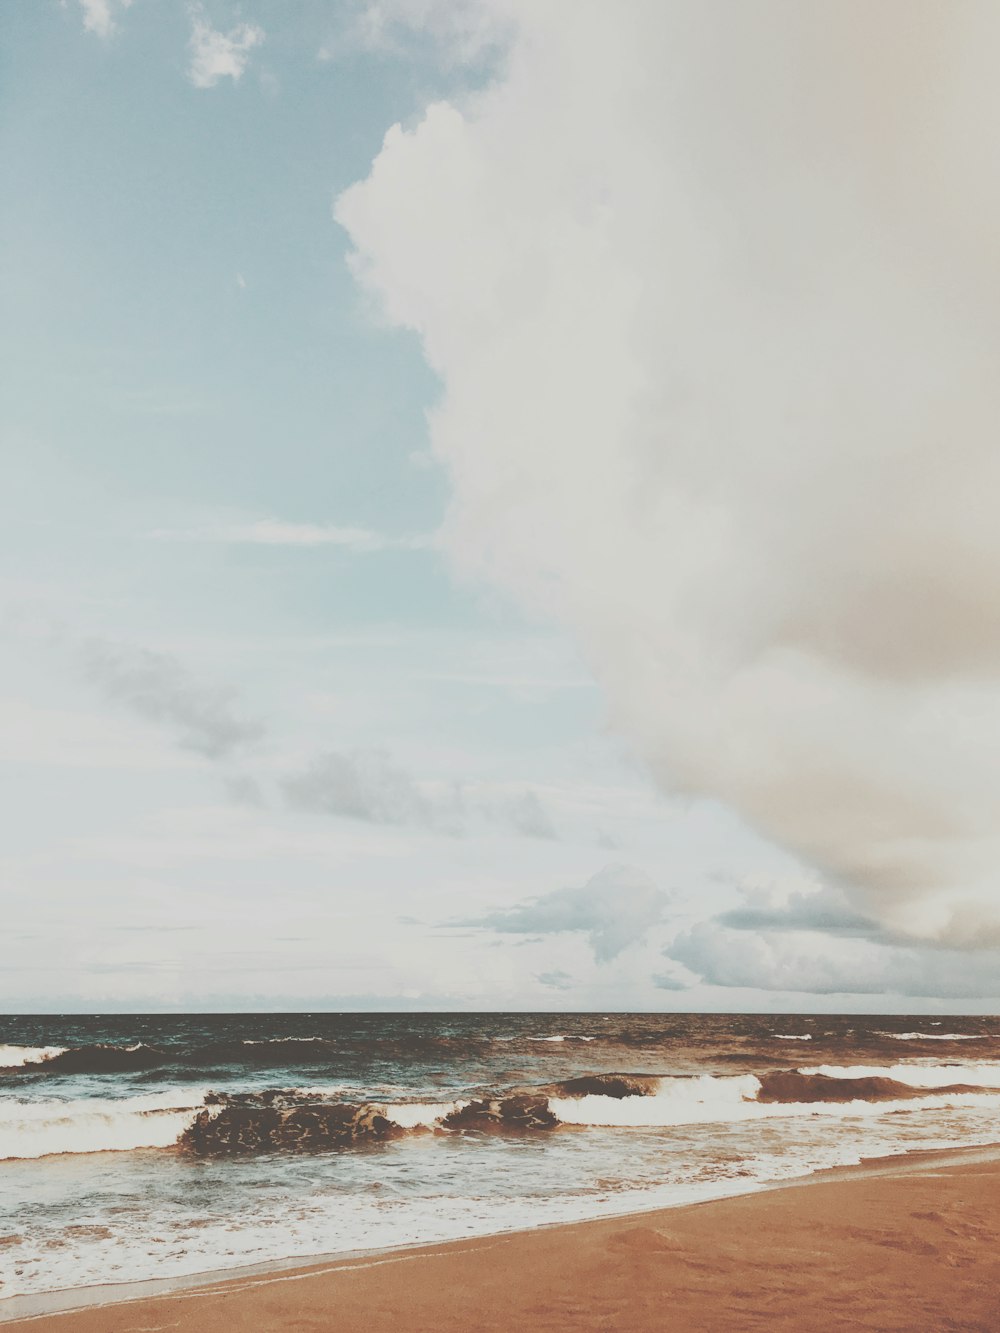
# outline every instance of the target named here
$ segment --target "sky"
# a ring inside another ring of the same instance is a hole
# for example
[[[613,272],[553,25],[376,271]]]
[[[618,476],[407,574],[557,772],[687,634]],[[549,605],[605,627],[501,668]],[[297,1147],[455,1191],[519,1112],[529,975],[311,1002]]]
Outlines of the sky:
[[[1000,1005],[1000,620],[1000,453],[995,449],[1000,125],[992,66],[1000,12],[975,0],[730,4],[715,0],[296,0],[42,0],[5,9],[0,78],[2,351],[0,580],[1,1006],[11,1012],[316,1009],[996,1012]]]

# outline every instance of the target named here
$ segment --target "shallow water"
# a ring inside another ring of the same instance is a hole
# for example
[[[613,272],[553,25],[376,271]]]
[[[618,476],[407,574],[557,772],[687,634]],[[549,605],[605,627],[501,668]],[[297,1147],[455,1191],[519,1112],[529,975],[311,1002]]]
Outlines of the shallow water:
[[[1000,1138],[1000,1023],[997,1019],[628,1015],[321,1015],[25,1017],[0,1020],[0,1288],[3,1296],[109,1282],[173,1276],[275,1259],[432,1241],[711,1197],[891,1153],[993,1142]],[[302,1150],[302,1143],[269,1126],[296,1110],[346,1106],[376,1109],[395,1137],[361,1137]],[[248,1122],[256,1151],[229,1151],[187,1141],[199,1112],[211,1130],[228,1113]],[[500,1109],[519,1095],[550,1113],[548,1129],[486,1115],[448,1123],[457,1108],[491,1100]],[[605,1081],[565,1089],[568,1081],[614,1073],[649,1076],[634,1093]],[[781,1070],[803,1071],[790,1085],[768,1077]]]

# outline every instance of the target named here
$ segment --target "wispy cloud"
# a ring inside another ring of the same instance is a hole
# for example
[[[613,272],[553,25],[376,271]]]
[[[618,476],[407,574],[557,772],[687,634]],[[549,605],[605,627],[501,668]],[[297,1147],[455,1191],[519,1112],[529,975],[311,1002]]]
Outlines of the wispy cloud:
[[[339,52],[359,49],[393,53],[407,50],[415,32],[433,35],[435,53],[446,63],[463,63],[480,59],[487,53],[501,50],[507,35],[508,23],[502,7],[483,3],[479,0],[363,0],[346,8],[350,19],[337,41],[320,48],[319,60],[333,60]]]
[[[303,548],[328,547],[341,548],[360,553],[390,550],[410,550],[427,549],[433,545],[433,539],[427,536],[393,537],[361,526],[299,523],[270,518],[263,518],[242,522],[211,524],[197,527],[155,529],[149,535],[156,540]]]
[[[433,807],[409,774],[395,764],[385,751],[368,750],[349,753],[329,752],[316,756],[303,771],[284,780],[283,787],[287,802],[294,808],[309,812],[350,817],[383,824],[432,823],[434,815]]]
[[[544,839],[555,839],[557,835],[552,819],[536,793],[527,789],[522,795],[512,798],[503,804],[502,810],[515,830],[528,837]]]
[[[240,715],[235,706],[235,692],[227,686],[202,683],[171,655],[93,638],[83,645],[85,675],[109,699],[147,720],[164,725],[174,733],[180,745],[212,759],[224,759],[263,735],[265,729],[259,722]]]
[[[102,38],[108,39],[115,30],[115,11],[123,11],[130,7],[132,0],[79,0],[83,16],[84,28]]]
[[[581,887],[560,889],[476,919],[459,921],[454,924],[479,926],[501,933],[525,935],[542,935],[575,932],[586,933],[597,962],[609,962],[631,945],[641,942],[651,928],[662,920],[670,896],[658,888],[649,877],[634,867],[610,863]]]
[[[313,756],[302,769],[284,778],[281,783],[287,806],[305,812],[358,819],[377,824],[416,825],[454,836],[469,834],[478,822],[491,825],[534,839],[557,839],[558,832],[545,804],[531,788],[497,795],[482,786],[470,790],[464,783],[418,780],[387,751],[379,749],[358,749],[350,751],[326,751]]]
[[[193,5],[190,10],[192,27],[189,43],[190,59],[187,77],[195,87],[205,89],[213,87],[222,79],[228,77],[237,83],[246,69],[251,50],[263,43],[265,36],[264,30],[256,24],[244,22],[224,33],[213,28],[200,5]]]
[[[549,988],[559,990],[566,990],[571,988],[573,984],[573,977],[568,973],[559,969],[552,971],[536,974],[536,981]]]

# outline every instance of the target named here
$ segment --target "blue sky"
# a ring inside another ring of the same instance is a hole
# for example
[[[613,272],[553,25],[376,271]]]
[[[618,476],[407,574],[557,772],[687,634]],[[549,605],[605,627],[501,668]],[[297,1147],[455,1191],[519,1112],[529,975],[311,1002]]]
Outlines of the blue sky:
[[[484,392],[481,421],[455,407],[478,380],[459,353],[480,334],[457,292],[452,325],[438,322],[433,245],[408,257],[379,236],[441,236],[453,274],[466,262],[455,210],[434,224],[435,176],[418,174],[435,107],[470,109],[519,77],[517,50],[531,21],[518,6],[304,3],[45,0],[6,13],[2,79],[3,458],[0,700],[6,741],[2,769],[7,832],[0,861],[10,964],[0,978],[0,1004],[23,1010],[290,1007],[762,1009],[976,1007],[959,945],[947,938],[932,945],[942,978],[921,991],[925,946],[857,893],[834,854],[773,819],[734,782],[694,778],[681,728],[661,745],[657,721],[638,717],[645,685],[627,681],[587,619],[532,593],[520,566],[562,577],[549,549],[531,543],[548,524],[569,543],[583,519],[527,506],[502,543],[470,557],[469,527],[491,527],[474,467],[447,441],[497,433],[496,458],[510,465],[520,427],[501,439],[505,407]],[[643,578],[624,577],[609,595],[617,643],[644,641],[631,603],[658,596],[655,556]],[[610,523],[589,528],[588,551],[628,544]],[[542,457],[536,449],[509,481],[483,466],[497,496]],[[520,335],[513,314],[492,364]],[[751,908],[778,913],[764,926],[737,917]],[[418,173],[390,174],[411,147]],[[611,559],[586,577],[595,598]],[[507,390],[528,401],[530,372]]]

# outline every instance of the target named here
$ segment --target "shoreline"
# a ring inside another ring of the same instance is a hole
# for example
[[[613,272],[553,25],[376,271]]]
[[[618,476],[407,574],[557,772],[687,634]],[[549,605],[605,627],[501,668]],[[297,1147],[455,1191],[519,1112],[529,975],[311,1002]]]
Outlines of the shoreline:
[[[527,1229],[505,1230],[437,1243],[296,1257],[164,1279],[66,1289],[0,1300],[0,1326],[44,1333],[98,1333],[152,1326],[150,1320],[172,1311],[167,1326],[206,1330],[231,1326],[233,1304],[255,1307],[262,1301],[270,1305],[279,1294],[286,1304],[308,1288],[356,1286],[427,1287],[426,1269],[490,1268],[484,1256],[498,1250],[555,1251],[567,1256],[605,1233],[639,1236],[634,1243],[643,1248],[642,1236],[661,1258],[677,1249],[674,1232],[698,1231],[707,1209],[713,1211],[721,1235],[747,1206],[783,1198],[799,1198],[789,1211],[803,1215],[797,1225],[809,1231],[822,1223],[824,1191],[858,1190],[867,1181],[881,1195],[898,1193],[901,1182],[922,1182],[933,1197],[935,1181],[961,1179],[981,1191],[988,1185],[991,1200],[1000,1203],[1000,1142],[988,1145],[900,1153],[763,1184],[696,1202],[685,1201],[569,1222],[551,1222]],[[406,1329],[405,1314],[395,1313],[395,1322],[373,1323],[370,1310],[353,1323],[338,1323],[338,1329]],[[255,1329],[312,1328],[289,1312],[288,1321],[259,1323],[259,1313],[235,1327]],[[1000,1258],[997,1262],[995,1324],[948,1324],[955,1328],[1000,1328]],[[210,1309],[217,1305],[229,1311],[222,1322],[213,1324]],[[898,1253],[907,1251],[905,1234],[899,1231]],[[523,1316],[512,1311],[503,1316],[512,1323]],[[702,1327],[697,1323],[673,1324],[673,1328]],[[1000,1211],[998,1207],[996,1239],[1000,1242]],[[441,1286],[430,1278],[430,1286],[441,1294]],[[614,1327],[647,1327],[639,1322]],[[930,1242],[922,1241],[916,1250],[926,1250]],[[145,1310],[138,1324],[129,1321]],[[181,1322],[171,1318],[181,1309]],[[591,1324],[565,1324],[567,1329]],[[889,1241],[875,1242],[891,1249]],[[662,1295],[670,1296],[669,1282]],[[895,1324],[870,1327],[907,1327]]]

